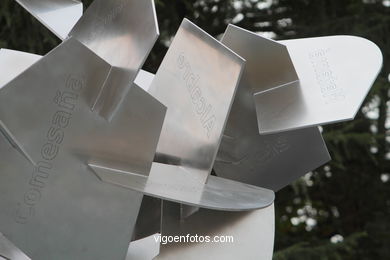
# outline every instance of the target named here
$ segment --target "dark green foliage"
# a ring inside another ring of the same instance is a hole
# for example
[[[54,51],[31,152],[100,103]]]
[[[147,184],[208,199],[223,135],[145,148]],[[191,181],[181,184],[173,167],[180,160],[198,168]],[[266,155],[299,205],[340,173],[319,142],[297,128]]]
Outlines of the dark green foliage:
[[[362,110],[354,121],[324,127],[324,137],[333,159],[327,166],[323,167],[279,192],[276,201],[276,229],[275,260],[334,259],[390,259],[390,181],[384,182],[380,179],[390,174],[389,145],[387,140],[390,124],[387,119],[389,107],[390,39],[390,7],[385,7],[382,0],[274,0],[272,5],[266,8],[259,8],[265,1],[246,0],[156,0],[161,36],[145,65],[146,69],[155,72],[164,56],[170,41],[184,17],[189,18],[208,32],[217,37],[223,33],[228,23],[233,22],[242,27],[257,32],[274,32],[277,39],[282,39],[342,34],[361,36],[370,39],[380,46],[384,56],[384,68],[368,97]],[[45,54],[60,41],[29,15],[12,0],[0,0],[0,47]],[[330,238],[337,234],[343,235],[344,241],[336,244],[330,242]],[[367,117],[368,111],[374,111],[374,117]],[[316,225],[307,225],[312,220],[316,220]]]

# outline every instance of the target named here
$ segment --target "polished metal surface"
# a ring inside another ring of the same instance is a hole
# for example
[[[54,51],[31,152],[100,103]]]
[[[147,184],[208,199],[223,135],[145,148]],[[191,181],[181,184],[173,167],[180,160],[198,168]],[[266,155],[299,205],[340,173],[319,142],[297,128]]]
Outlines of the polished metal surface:
[[[139,174],[112,169],[99,167],[95,165],[89,165],[103,182],[112,184],[129,189],[141,192],[147,195],[171,201],[199,207],[217,210],[232,211],[244,211],[266,207],[273,203],[275,197],[273,192],[270,190],[225,179],[214,176],[209,176],[208,182],[203,185],[199,185],[195,176],[190,172],[181,166],[153,163],[151,171],[155,176],[147,176]]]
[[[81,5],[81,11],[83,6],[79,1],[67,0],[57,0],[53,1],[41,0],[26,1],[22,0],[19,2],[34,15],[41,17],[40,20],[47,26],[46,20],[50,21],[52,20],[58,23],[57,28],[64,24],[73,24],[70,28],[61,32],[62,36],[61,39],[65,39],[68,35],[75,38],[85,45],[101,58],[113,66],[112,71],[108,75],[106,80],[108,84],[102,84],[100,90],[91,96],[90,105],[94,111],[98,111],[106,120],[111,120],[121,101],[127,90],[127,82],[133,82],[155,43],[158,37],[159,33],[155,8],[153,0],[95,0],[88,8],[81,18],[73,19],[71,15],[59,13],[58,9],[71,10],[67,6]],[[44,16],[41,14],[51,14]]]
[[[281,87],[286,87],[295,82],[299,81],[298,77],[286,46],[273,40],[262,37],[252,32],[230,24],[227,28],[221,40],[221,42],[246,60],[245,70],[244,70],[240,85],[244,85],[252,90],[252,96],[263,92],[268,91]]]
[[[260,130],[261,133],[272,133],[349,120],[354,118],[378,74],[382,65],[382,55],[380,50],[374,43],[362,38],[351,36],[331,36],[325,37],[291,40],[280,42],[286,45],[299,78],[299,82],[295,83],[293,87],[285,88],[280,88],[262,93],[255,96],[255,101]]]
[[[5,260],[32,260],[27,256],[18,248],[13,244],[5,237],[0,232],[0,259]]]
[[[212,239],[216,236],[233,236],[233,243],[170,243],[161,246],[160,253],[155,259],[157,260],[174,259],[186,259],[190,260],[205,259],[224,259],[228,260],[245,259],[252,259],[271,260],[273,253],[273,244],[275,232],[274,227],[275,217],[273,204],[264,209],[247,212],[231,212],[215,211],[202,209],[184,221],[180,221],[178,209],[179,205],[164,202],[163,218],[162,225],[162,235],[173,236],[182,236],[186,237],[188,234],[192,236],[208,236]]]
[[[75,0],[15,0],[58,37],[61,39],[67,38],[68,34],[82,15],[83,11],[83,5],[81,1]]]
[[[185,19],[175,37],[149,89],[149,93],[162,102],[168,108],[157,150],[156,161],[163,163],[183,166],[197,178],[199,183],[205,183],[210,173],[218,148],[235,93],[244,65],[244,60],[191,22]]]
[[[149,177],[142,176],[133,171],[119,171],[115,168],[89,164],[102,181],[138,191],[148,195],[193,206],[232,211],[247,210],[266,207],[274,201],[274,193],[270,190],[223,179],[210,175],[213,164],[220,142],[235,91],[241,75],[244,62],[241,58],[185,18],[148,91],[157,99],[167,106],[167,115],[165,119],[157,149],[157,153]]]
[[[22,52],[9,50],[5,49],[0,49],[0,89],[33,64],[40,59],[39,55],[30,54]],[[32,158],[25,152],[23,148],[18,142],[12,138],[12,134],[7,131],[5,127],[1,123],[0,119],[0,135],[3,135],[12,146],[24,157],[32,163],[30,164],[34,164]]]
[[[218,156],[214,164],[214,170],[218,176],[258,186],[277,191],[298,179],[302,176],[324,164],[330,160],[330,156],[320,133],[317,127],[285,132],[277,134],[261,135],[257,134],[257,125],[254,111],[247,111],[244,106],[237,108],[236,113],[245,113],[243,120],[231,120],[233,126],[229,129],[235,134],[229,137],[225,136],[221,145]]]
[[[142,200],[142,194],[102,183],[87,166],[89,162],[118,169],[131,170],[141,174],[148,174],[153,160],[165,113],[165,107],[147,93],[135,85],[131,86],[110,122],[91,110],[89,100],[105,81],[112,67],[79,42],[71,38],[58,47],[25,71],[0,90],[0,121],[36,163],[35,168],[1,136],[0,183],[0,231],[34,259],[124,259]]]
[[[133,82],[155,43],[158,37],[159,33],[155,8],[153,0],[95,0],[89,7],[85,13],[72,30],[69,35],[77,39],[104,60],[113,66],[113,70],[108,74],[106,82],[112,84],[103,84],[100,90],[91,101],[91,106],[93,110],[97,111],[104,117],[110,121],[127,90],[127,82]]]
[[[260,37],[255,34],[230,24],[221,41],[246,60],[246,65],[237,91],[214,167],[218,176],[270,189],[277,191],[300,177],[330,160],[330,157],[321,135],[317,127],[285,132],[278,134],[260,135],[254,99],[256,94],[266,91],[272,92],[278,87],[282,92],[292,87],[290,82],[296,82],[297,77],[286,47],[280,43]]]
[[[0,49],[0,89],[9,82],[33,64],[40,59],[41,56],[12,50],[6,49]]]
[[[138,72],[140,64],[143,64],[158,37],[159,32],[155,10],[154,1],[150,0],[95,0],[89,7],[82,17],[77,23],[69,35],[77,39],[82,43],[93,51],[97,55],[112,65],[118,67],[127,69],[134,72]]]

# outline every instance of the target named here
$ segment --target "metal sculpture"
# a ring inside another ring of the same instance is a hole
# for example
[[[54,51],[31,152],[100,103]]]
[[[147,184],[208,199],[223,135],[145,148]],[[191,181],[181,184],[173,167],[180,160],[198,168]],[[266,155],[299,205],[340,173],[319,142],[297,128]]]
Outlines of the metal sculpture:
[[[274,234],[274,192],[331,159],[317,126],[348,119],[352,119],[376,77],[382,62],[380,51],[374,44],[364,39],[348,36],[326,37],[275,42],[230,24],[220,42],[186,19],[182,23],[156,75],[140,70],[159,34],[153,0],[95,0],[82,16],[82,2],[71,0],[15,0],[64,41],[44,57],[5,49],[0,51],[0,205],[0,234],[0,258],[16,260],[33,259],[199,259],[272,258]],[[160,246],[152,237],[157,233],[166,236],[181,236],[187,234],[219,234],[228,232],[240,241],[233,244],[169,244]],[[364,53],[364,57],[356,56],[356,52]],[[217,176],[211,174],[213,167]]]

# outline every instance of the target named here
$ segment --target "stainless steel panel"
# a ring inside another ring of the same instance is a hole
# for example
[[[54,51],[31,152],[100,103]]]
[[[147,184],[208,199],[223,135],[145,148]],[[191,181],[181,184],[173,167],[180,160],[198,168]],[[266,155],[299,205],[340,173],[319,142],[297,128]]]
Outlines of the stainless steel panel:
[[[270,190],[213,176],[209,176],[208,182],[203,185],[199,185],[195,176],[184,167],[157,163],[153,163],[150,176],[134,173],[122,171],[106,167],[106,168],[91,164],[90,166],[101,181],[119,186],[125,188],[141,192],[147,195],[192,206],[225,211],[244,211],[262,208],[266,207],[273,203],[275,197],[273,192]]]
[[[97,55],[112,65],[118,67],[127,69],[134,72],[138,72],[139,68],[144,62],[158,37],[159,33],[155,8],[153,0],[95,0],[89,7],[82,17],[77,23],[69,35],[77,39],[82,43],[93,51]]]
[[[238,88],[214,167],[218,176],[235,180],[277,191],[308,172],[315,169],[330,160],[330,157],[319,130],[315,127],[294,131],[285,132],[280,134],[260,135],[254,99],[257,91],[265,91],[269,92],[278,91],[285,93],[294,90],[294,83],[297,79],[294,68],[286,48],[282,44],[261,37],[238,27],[230,25],[227,29],[221,41],[227,46],[244,58],[247,62],[240,84]]]
[[[187,234],[194,236],[210,236],[211,240],[215,236],[233,236],[233,243],[170,243],[161,246],[160,255],[155,258],[156,260],[175,259],[225,259],[229,260],[244,259],[252,259],[271,260],[273,255],[274,233],[275,235],[274,224],[275,219],[274,212],[274,206],[272,205],[264,209],[247,212],[229,212],[215,211],[202,209],[184,221],[179,221],[179,214],[178,210],[179,206],[164,202],[163,219],[162,224],[163,230],[162,235],[179,236],[187,237]]]
[[[251,89],[253,95],[280,87],[286,87],[290,84],[299,80],[286,46],[273,40],[262,37],[254,33],[230,24],[227,28],[221,40],[221,42],[246,60],[245,70],[244,70],[240,85],[244,85]]]
[[[15,0],[58,37],[61,39],[67,38],[68,34],[82,15],[83,11],[83,5],[80,1],[76,0]]]
[[[30,260],[30,258],[24,254],[21,250],[14,245],[6,238],[0,233],[0,259],[9,260]]]
[[[171,45],[150,87],[149,92],[168,107],[166,117],[157,150],[157,162],[184,166],[197,179],[200,184],[204,184],[211,170],[235,93],[245,61],[216,40],[189,21],[185,19]]]
[[[0,89],[9,82],[33,64],[40,59],[41,56],[17,51],[6,49],[0,49]]]
[[[287,46],[295,68],[300,79],[295,88],[282,88],[256,95],[255,101],[260,129],[260,133],[272,133],[349,120],[354,118],[378,74],[382,65],[382,55],[380,50],[374,43],[362,38],[350,36],[332,36],[325,37],[291,40],[280,42]]]
[[[274,201],[274,193],[269,190],[210,176],[211,169],[217,152],[235,91],[240,78],[244,62],[241,58],[185,18],[148,91],[168,108],[158,146],[155,160],[148,178],[131,171],[125,172],[113,168],[90,164],[97,175],[103,181],[139,191],[151,196],[195,206],[224,210],[230,210],[235,211],[266,207]]]
[[[224,137],[214,168],[218,176],[262,187],[276,191],[293,182],[305,174],[315,169],[329,161],[330,157],[321,135],[317,128],[310,128],[268,135],[258,135],[255,126],[250,128],[249,120],[242,124],[237,124],[235,128],[237,134],[233,137]],[[252,133],[240,130],[245,128],[246,130],[253,129]],[[246,110],[242,108],[241,112],[245,111]]]
[[[158,37],[159,33],[155,8],[153,0],[95,0],[89,7],[85,13],[72,30],[69,35],[77,39],[91,50],[97,55],[113,66],[112,70],[106,79],[106,83],[102,85],[100,90],[91,102],[92,109],[99,112],[102,116],[110,121],[127,90],[128,86],[127,82],[133,82],[155,43]]]
[[[1,135],[0,185],[0,231],[34,259],[124,259],[130,241],[142,198],[142,194],[118,188],[105,184],[98,180],[87,164],[92,162],[118,169],[133,170],[141,174],[148,174],[155,151],[165,112],[165,107],[141,89],[133,85],[128,91],[119,108],[110,122],[91,110],[88,102],[92,93],[105,82],[111,66],[98,57],[87,48],[73,39],[69,39],[0,90],[0,119],[37,165],[34,169]]]

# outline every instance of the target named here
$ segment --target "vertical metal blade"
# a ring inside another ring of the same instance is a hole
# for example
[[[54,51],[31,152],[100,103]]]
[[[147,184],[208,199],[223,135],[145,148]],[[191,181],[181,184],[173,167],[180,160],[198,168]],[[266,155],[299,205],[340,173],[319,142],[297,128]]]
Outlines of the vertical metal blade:
[[[263,187],[277,191],[301,176],[327,162],[330,158],[328,151],[317,127],[271,135],[259,135],[258,112],[255,107],[256,93],[268,93],[277,91],[287,93],[296,91],[297,76],[286,47],[279,43],[262,37],[235,26],[229,26],[222,40],[224,44],[246,59],[247,63],[231,110],[226,128],[214,167],[217,175],[223,177]]]
[[[91,107],[94,111],[98,111],[104,118],[110,120],[118,107],[122,98],[128,89],[128,82],[133,82],[155,43],[159,34],[157,19],[153,0],[124,0],[120,1],[112,0],[95,0],[89,7],[85,13],[72,30],[69,35],[77,39],[91,50],[98,56],[114,67],[106,79],[106,83],[102,85],[98,94],[92,102]]]

